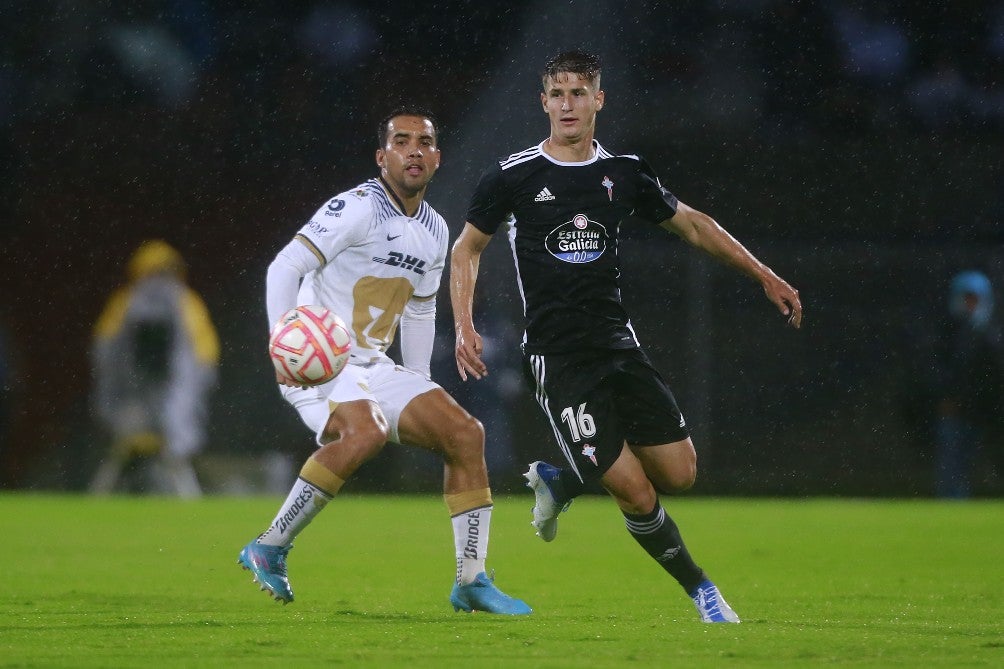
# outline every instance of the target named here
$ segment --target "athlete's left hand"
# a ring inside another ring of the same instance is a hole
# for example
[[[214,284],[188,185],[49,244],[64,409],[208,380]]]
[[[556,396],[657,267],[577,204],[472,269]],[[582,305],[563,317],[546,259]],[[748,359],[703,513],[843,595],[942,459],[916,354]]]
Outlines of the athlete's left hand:
[[[762,279],[762,285],[767,298],[774,303],[782,314],[788,317],[787,323],[795,328],[800,328],[802,317],[802,308],[798,291],[771,271],[768,271]]]

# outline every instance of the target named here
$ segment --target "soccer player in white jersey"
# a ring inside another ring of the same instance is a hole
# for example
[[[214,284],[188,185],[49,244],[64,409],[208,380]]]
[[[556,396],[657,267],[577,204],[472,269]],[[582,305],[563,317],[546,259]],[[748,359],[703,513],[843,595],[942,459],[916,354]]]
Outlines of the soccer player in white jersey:
[[[541,107],[550,120],[550,136],[539,144],[501,160],[485,173],[472,196],[465,227],[454,245],[451,262],[451,290],[456,328],[456,361],[461,378],[482,378],[488,371],[482,359],[483,343],[472,322],[472,304],[480,256],[495,231],[505,223],[513,250],[525,316],[524,363],[536,397],[550,423],[566,462],[562,469],[540,461],[532,463],[526,477],[536,496],[532,523],[545,542],[555,539],[557,517],[590,481],[600,481],[621,509],[629,534],[688,592],[704,622],[740,622],[711,580],[692,559],[676,525],[660,504],[658,493],[686,491],[696,478],[696,454],[684,419],[669,388],[643,352],[621,302],[619,283],[618,227],[643,221],[666,229],[759,282],[768,297],[795,328],[800,325],[802,309],[797,292],[750,253],[710,217],[676,200],[641,157],[609,153],[594,138],[596,118],[606,99],[600,87],[600,61],[594,55],[575,51],[561,54],[547,63],[542,79]]]
[[[345,319],[352,337],[351,359],[339,376],[322,386],[303,388],[277,374],[282,394],[316,436],[319,449],[305,462],[293,487],[267,530],[241,550],[239,562],[270,595],[286,604],[294,599],[287,575],[286,559],[293,540],[338,492],[346,480],[389,441],[428,449],[441,455],[444,462],[444,499],[452,520],[457,568],[450,601],[456,610],[518,615],[532,612],[526,604],[501,592],[484,573],[493,505],[485,462],[483,426],[430,379],[430,362],[434,338],[436,298],[447,256],[448,230],[443,218],[424,200],[425,190],[440,164],[436,124],[426,112],[400,108],[380,123],[376,156],[379,176],[330,199],[277,255],[267,273],[267,308],[270,325],[295,305],[319,303]],[[398,365],[386,355],[400,324],[402,364]]]

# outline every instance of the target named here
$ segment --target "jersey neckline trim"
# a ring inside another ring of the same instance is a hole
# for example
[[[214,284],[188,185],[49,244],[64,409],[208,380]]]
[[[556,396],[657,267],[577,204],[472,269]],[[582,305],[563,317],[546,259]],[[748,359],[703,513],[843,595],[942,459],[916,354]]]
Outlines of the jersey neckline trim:
[[[593,156],[589,159],[585,161],[561,161],[551,156],[545,151],[544,146],[547,142],[549,137],[538,144],[540,155],[552,163],[561,166],[583,166],[592,164],[604,157],[609,157],[609,155],[595,139],[592,140],[592,146],[594,150]]]
[[[403,202],[381,175],[374,179],[387,196],[392,205],[401,215],[410,219],[418,220],[422,218],[423,207],[425,204],[424,198],[419,204],[414,215],[409,215]]]

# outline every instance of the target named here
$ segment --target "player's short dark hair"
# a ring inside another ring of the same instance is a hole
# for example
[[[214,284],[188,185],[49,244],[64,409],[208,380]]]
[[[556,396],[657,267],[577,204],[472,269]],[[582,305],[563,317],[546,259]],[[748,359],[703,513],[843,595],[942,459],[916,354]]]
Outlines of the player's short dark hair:
[[[598,56],[581,50],[570,50],[558,54],[549,59],[545,64],[544,70],[541,76],[542,83],[546,88],[548,76],[554,78],[560,73],[573,73],[589,81],[594,87],[599,88],[599,84],[602,66]]]
[[[392,119],[401,116],[412,116],[424,118],[432,124],[434,135],[438,141],[439,128],[437,120],[429,111],[419,107],[403,106],[394,109],[382,119],[379,125],[377,135],[377,147],[380,148],[384,147],[388,139],[389,125]]]

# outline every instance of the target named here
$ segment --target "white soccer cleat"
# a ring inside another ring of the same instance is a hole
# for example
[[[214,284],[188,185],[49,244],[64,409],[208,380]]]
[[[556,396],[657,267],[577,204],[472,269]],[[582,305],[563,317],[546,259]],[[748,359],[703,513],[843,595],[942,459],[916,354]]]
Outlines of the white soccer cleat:
[[[570,506],[572,499],[560,504],[557,500],[553,487],[560,474],[559,469],[545,462],[538,461],[531,464],[524,476],[528,481],[527,486],[535,493],[535,504],[532,511],[533,515],[532,526],[537,529],[536,534],[547,542],[553,541],[557,532],[557,516]]]
[[[738,616],[721,595],[716,586],[709,580],[704,580],[690,595],[704,623],[741,623]]]

